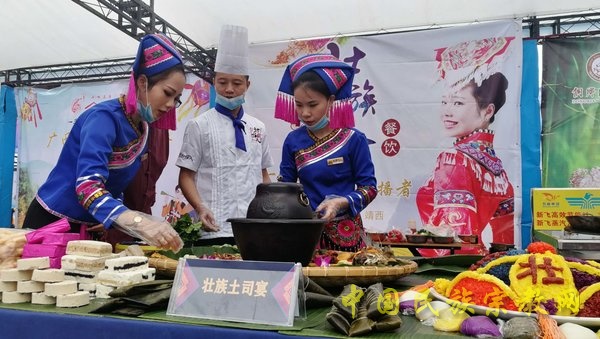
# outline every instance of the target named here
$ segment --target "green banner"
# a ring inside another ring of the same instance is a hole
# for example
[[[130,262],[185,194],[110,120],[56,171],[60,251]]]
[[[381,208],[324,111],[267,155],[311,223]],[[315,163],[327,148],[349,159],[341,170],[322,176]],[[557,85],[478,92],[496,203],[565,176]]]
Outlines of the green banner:
[[[545,41],[543,47],[542,122],[542,187],[600,187],[600,38],[565,38]]]

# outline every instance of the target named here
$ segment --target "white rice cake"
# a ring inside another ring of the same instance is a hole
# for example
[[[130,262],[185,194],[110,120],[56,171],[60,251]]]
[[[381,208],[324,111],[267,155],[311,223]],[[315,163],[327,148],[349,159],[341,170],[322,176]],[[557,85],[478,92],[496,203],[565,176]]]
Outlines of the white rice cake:
[[[98,271],[87,271],[77,270],[63,269],[65,272],[65,280],[71,280],[76,281],[82,283],[91,283],[96,282]]]
[[[95,297],[96,293],[96,288],[97,284],[95,283],[79,283],[78,286],[78,290],[81,291],[85,291],[89,293],[91,298]]]
[[[28,280],[30,281],[21,281],[17,282],[17,292],[24,293],[43,292],[45,287],[43,282]]]
[[[65,308],[72,307],[79,307],[87,305],[90,303],[90,297],[88,292],[84,291],[80,291],[70,294],[58,295],[56,298],[56,306]]]
[[[105,299],[107,298],[111,298],[111,296],[109,294],[116,289],[116,287],[104,285],[102,284],[97,284],[96,287],[96,298],[101,298]]]
[[[9,292],[16,291],[17,289],[17,282],[15,281],[0,281],[0,292]]]
[[[123,256],[125,257],[120,257],[106,260],[104,269],[111,271],[120,272],[127,272],[144,269],[148,269],[148,257],[144,256]]]
[[[96,257],[84,255],[80,255],[66,254],[61,259],[61,268],[70,270],[91,271],[99,271],[104,269],[106,260],[114,257],[112,256]]]
[[[151,281],[155,279],[156,268],[148,268],[140,270],[128,272],[119,272],[107,270],[100,271],[97,277],[97,281],[102,284],[115,287],[127,286],[146,281]]]
[[[41,282],[57,282],[65,280],[65,274],[64,270],[60,269],[52,268],[47,269],[36,269],[33,271],[31,280]]]
[[[27,303],[31,301],[31,293],[22,293],[15,291],[11,291],[13,292],[3,292],[2,295],[2,303],[7,303],[11,304],[18,303]]]
[[[72,240],[67,243],[66,254],[81,255],[85,256],[102,257],[112,254],[112,244],[100,241],[88,240]]]
[[[0,270],[0,281],[4,281],[5,282],[10,281],[14,282],[18,281],[31,280],[33,270],[21,270],[14,268],[10,268],[12,269],[6,269]]]
[[[44,293],[49,296],[57,296],[66,294],[70,294],[74,293],[78,291],[77,286],[77,282],[70,280],[66,280],[61,282],[49,283],[45,283]]]
[[[49,296],[42,292],[38,292],[40,293],[32,293],[31,296],[31,303],[34,304],[47,305],[51,305],[56,304],[56,297],[52,296]]]
[[[20,270],[32,270],[36,269],[49,268],[50,266],[50,260],[48,256],[44,256],[46,257],[23,258],[18,259],[17,262],[17,266],[16,268]]]

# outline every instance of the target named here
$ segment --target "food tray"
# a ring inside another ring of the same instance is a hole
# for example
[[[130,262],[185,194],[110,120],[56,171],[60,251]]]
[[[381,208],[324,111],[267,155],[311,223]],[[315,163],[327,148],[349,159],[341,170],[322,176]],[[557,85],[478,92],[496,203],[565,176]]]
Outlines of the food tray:
[[[506,320],[515,317],[523,317],[530,316],[537,317],[536,313],[530,313],[507,310],[500,310],[483,306],[462,303],[448,298],[438,293],[434,288],[430,288],[430,293],[433,298],[446,303],[461,310],[472,309],[474,313],[478,315],[493,316],[497,314],[498,317]],[[594,317],[559,316],[555,315],[551,315],[550,317],[557,321],[558,324],[563,324],[568,322],[577,324],[585,327],[600,328],[600,318]]]
[[[364,285],[368,285],[380,282],[390,282],[413,273],[417,270],[418,266],[416,262],[410,260],[400,259],[396,259],[401,265],[391,266],[339,266],[317,267],[303,267],[303,273],[316,283],[324,287],[335,286],[343,286],[349,284]]]

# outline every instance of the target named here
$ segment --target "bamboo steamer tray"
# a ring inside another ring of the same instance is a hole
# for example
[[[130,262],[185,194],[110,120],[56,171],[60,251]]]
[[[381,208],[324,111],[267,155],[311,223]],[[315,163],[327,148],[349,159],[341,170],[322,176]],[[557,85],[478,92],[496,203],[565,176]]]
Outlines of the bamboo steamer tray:
[[[368,285],[379,282],[390,282],[415,272],[419,265],[414,261],[403,259],[396,259],[401,265],[391,266],[340,266],[318,267],[302,267],[303,274],[318,284],[324,287],[335,286],[343,286],[347,284]],[[158,254],[155,254],[149,257],[149,266],[155,268],[159,274],[174,277],[178,265],[178,261]]]
[[[149,267],[152,267],[156,269],[157,273],[166,276],[170,277],[174,277],[178,265],[178,261],[164,256],[156,257],[154,255],[149,257],[148,261]]]
[[[324,287],[337,286],[343,286],[349,284],[364,285],[368,285],[380,282],[390,282],[413,273],[418,269],[418,264],[414,261],[402,259],[396,259],[401,265],[391,266],[339,266],[317,267],[303,267],[303,274],[318,284]]]

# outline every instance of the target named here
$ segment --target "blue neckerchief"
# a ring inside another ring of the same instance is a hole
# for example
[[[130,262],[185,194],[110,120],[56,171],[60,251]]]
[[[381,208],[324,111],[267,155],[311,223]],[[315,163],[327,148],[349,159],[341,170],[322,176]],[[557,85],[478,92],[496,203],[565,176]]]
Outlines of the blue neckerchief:
[[[232,120],[233,125],[235,132],[236,148],[246,151],[246,147],[242,131],[245,135],[245,128],[244,126],[245,122],[241,120],[244,114],[243,107],[241,107],[236,119],[234,118],[230,110],[219,104],[215,104],[215,108],[219,113],[224,115]]]

